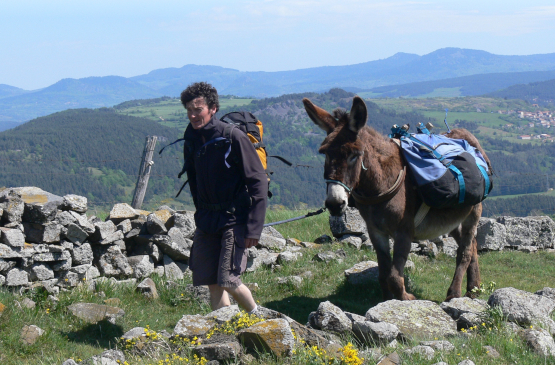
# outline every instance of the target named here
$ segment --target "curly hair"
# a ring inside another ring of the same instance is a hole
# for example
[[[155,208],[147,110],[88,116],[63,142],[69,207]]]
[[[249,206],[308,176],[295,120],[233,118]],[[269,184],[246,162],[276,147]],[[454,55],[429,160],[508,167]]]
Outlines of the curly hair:
[[[204,82],[198,82],[189,85],[181,94],[181,102],[185,108],[186,103],[198,97],[204,97],[207,104],[209,108],[213,108],[215,106],[217,112],[219,109],[219,100],[217,90],[211,84]]]

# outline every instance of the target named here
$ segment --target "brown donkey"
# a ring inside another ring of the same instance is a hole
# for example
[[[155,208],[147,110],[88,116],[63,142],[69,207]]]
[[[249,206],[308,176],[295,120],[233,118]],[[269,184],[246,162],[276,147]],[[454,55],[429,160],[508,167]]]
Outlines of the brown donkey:
[[[325,205],[333,216],[341,215],[345,211],[350,198],[354,198],[355,205],[366,223],[371,241],[377,253],[379,268],[379,280],[384,299],[414,300],[415,296],[405,291],[403,270],[411,247],[411,241],[435,238],[448,232],[458,243],[455,274],[447,293],[447,300],[461,296],[462,277],[467,273],[467,296],[472,296],[472,289],[480,286],[480,276],[475,235],[482,210],[481,204],[439,209],[430,208],[424,219],[415,223],[415,218],[422,202],[410,178],[405,178],[405,164],[399,147],[393,140],[382,135],[366,125],[368,108],[360,97],[354,97],[350,113],[336,110],[333,115],[315,105],[307,98],[303,99],[304,106],[311,120],[328,134],[318,152],[325,154],[324,177],[328,183]],[[447,136],[465,139],[480,151],[490,165],[485,153],[474,136],[464,129],[455,129]],[[389,236],[394,240],[393,261],[390,254]]]

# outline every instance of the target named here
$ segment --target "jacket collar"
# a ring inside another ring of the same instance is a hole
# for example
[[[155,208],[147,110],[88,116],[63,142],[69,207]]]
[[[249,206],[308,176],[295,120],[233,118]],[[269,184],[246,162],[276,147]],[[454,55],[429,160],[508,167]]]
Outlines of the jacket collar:
[[[219,119],[214,115],[205,126],[198,130],[196,130],[189,124],[186,129],[184,135],[184,139],[188,140],[197,139],[201,139],[203,136],[206,142],[216,137],[217,131],[216,124]]]

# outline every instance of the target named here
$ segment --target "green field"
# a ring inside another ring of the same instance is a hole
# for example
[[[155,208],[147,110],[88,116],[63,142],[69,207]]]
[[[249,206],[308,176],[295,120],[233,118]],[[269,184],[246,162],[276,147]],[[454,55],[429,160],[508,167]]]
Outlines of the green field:
[[[117,110],[119,113],[137,117],[144,117],[159,122],[163,125],[176,128],[182,129],[187,125],[186,113],[181,103],[179,98],[162,101],[155,104],[140,106],[136,106],[124,109]],[[250,103],[254,99],[228,98],[220,98],[220,109],[231,107],[239,107]]]

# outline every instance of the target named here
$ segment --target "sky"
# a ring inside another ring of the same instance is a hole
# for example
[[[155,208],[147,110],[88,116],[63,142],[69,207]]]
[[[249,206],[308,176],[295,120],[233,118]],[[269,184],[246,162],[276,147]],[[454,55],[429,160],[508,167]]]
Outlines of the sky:
[[[46,87],[64,78],[77,78],[114,75],[128,77],[144,74],[156,69],[183,66],[187,64],[214,65],[245,71],[280,71],[325,66],[356,64],[389,57],[399,52],[423,55],[444,47],[453,47],[482,50],[499,55],[521,55],[555,53],[555,2],[551,0],[469,0],[465,1],[441,0],[418,1],[374,0],[159,0],[155,1],[135,0],[0,0],[0,83],[30,90]]]

